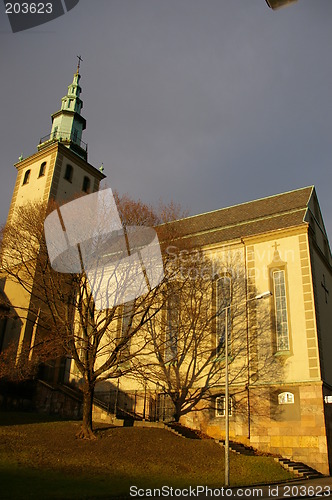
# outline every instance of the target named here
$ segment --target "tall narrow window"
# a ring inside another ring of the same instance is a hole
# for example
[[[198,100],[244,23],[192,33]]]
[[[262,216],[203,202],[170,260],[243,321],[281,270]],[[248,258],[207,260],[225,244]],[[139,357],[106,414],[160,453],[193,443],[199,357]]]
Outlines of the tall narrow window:
[[[172,362],[176,360],[178,348],[178,341],[179,323],[180,319],[179,314],[179,295],[174,288],[176,288],[172,286],[172,290],[169,296],[167,303],[167,318],[166,331],[165,354],[165,362]]]
[[[89,177],[85,176],[83,180],[82,191],[88,193],[89,193],[90,189],[90,181]]]
[[[229,276],[225,275],[226,276],[219,277],[215,282],[215,292],[216,314],[216,347],[218,353],[223,350],[225,345],[226,331],[226,308],[230,305],[231,301],[231,280]],[[228,320],[228,339],[230,342],[231,334],[231,318],[230,311],[229,307],[227,312]]]
[[[46,171],[46,162],[43,162],[40,167],[38,178],[44,176]]]
[[[29,169],[27,170],[26,171],[24,175],[23,184],[24,185],[28,184],[30,177],[31,170]]]
[[[71,165],[67,164],[66,167],[64,178],[65,179],[70,182],[72,182],[73,174],[73,167]]]
[[[276,347],[277,351],[285,351],[289,350],[289,333],[288,328],[287,305],[286,295],[285,278],[285,271],[283,270],[273,271],[274,300],[275,298],[275,314],[276,336]]]
[[[77,129],[74,129],[73,136],[73,142],[77,142],[78,133]]]
[[[123,347],[120,351],[120,359],[123,361],[127,361],[130,353],[130,344],[132,328],[132,324],[134,312],[134,301],[131,301],[124,304],[123,309],[122,315],[121,334],[121,340],[123,343]]]
[[[226,411],[226,399],[224,395],[215,398],[215,413],[216,417],[225,417]],[[229,405],[228,409],[229,413],[229,416],[232,416],[233,406],[232,398],[230,396],[229,399]]]
[[[54,136],[51,138],[55,139],[57,136],[58,127],[56,126],[55,125],[53,132],[52,136]]]

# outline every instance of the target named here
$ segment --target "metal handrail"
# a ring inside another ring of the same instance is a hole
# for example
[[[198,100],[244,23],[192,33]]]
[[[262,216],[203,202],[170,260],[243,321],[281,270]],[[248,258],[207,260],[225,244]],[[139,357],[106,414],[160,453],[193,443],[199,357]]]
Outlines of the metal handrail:
[[[48,142],[53,142],[57,141],[60,142],[65,141],[63,142],[69,141],[73,143],[82,149],[87,152],[88,146],[85,142],[74,137],[74,134],[72,133],[56,131],[56,132],[51,133],[41,138],[40,137],[39,145],[43,145],[41,144]]]

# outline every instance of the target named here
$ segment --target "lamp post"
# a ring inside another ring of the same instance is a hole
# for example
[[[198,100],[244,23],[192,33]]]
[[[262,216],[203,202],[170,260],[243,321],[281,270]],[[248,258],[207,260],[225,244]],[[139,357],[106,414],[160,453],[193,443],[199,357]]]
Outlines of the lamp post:
[[[267,5],[274,10],[278,9],[285,6],[295,2],[298,0],[266,0]]]
[[[229,374],[228,361],[229,357],[228,348],[228,319],[230,311],[231,305],[230,304],[224,308],[225,314],[225,320],[226,324],[225,333],[225,485],[227,488],[230,484],[230,477],[229,470],[230,472],[229,461]],[[251,299],[247,300],[246,303],[255,300],[259,300],[267,298],[273,294],[270,290],[265,292],[257,295]]]

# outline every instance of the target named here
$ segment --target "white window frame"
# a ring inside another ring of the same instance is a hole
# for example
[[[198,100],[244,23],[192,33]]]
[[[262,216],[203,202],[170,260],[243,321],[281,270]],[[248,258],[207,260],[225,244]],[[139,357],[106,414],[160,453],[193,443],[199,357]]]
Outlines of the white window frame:
[[[294,404],[295,401],[294,394],[290,392],[286,391],[285,392],[279,393],[278,396],[278,404],[281,405],[290,404]]]
[[[287,300],[286,287],[285,270],[281,269],[282,270],[275,270],[273,273],[274,304],[275,308],[275,318],[276,340],[276,348],[277,352],[290,350],[290,345],[289,330],[288,319]],[[282,279],[277,283],[277,276],[282,276]]]
[[[225,402],[225,395],[222,395],[215,398],[215,416],[218,418],[224,418],[225,416],[225,409],[226,411]],[[231,396],[229,398],[229,416],[233,416],[233,400]]]

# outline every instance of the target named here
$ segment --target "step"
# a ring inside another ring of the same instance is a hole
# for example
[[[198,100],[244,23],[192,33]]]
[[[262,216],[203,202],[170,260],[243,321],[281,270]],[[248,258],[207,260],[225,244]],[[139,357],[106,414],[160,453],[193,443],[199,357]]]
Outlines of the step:
[[[300,462],[296,462],[289,459],[281,458],[277,458],[276,460],[280,463],[283,468],[292,472],[297,476],[302,477],[307,479],[311,479],[323,477],[323,475],[311,467],[307,466],[307,465]]]

